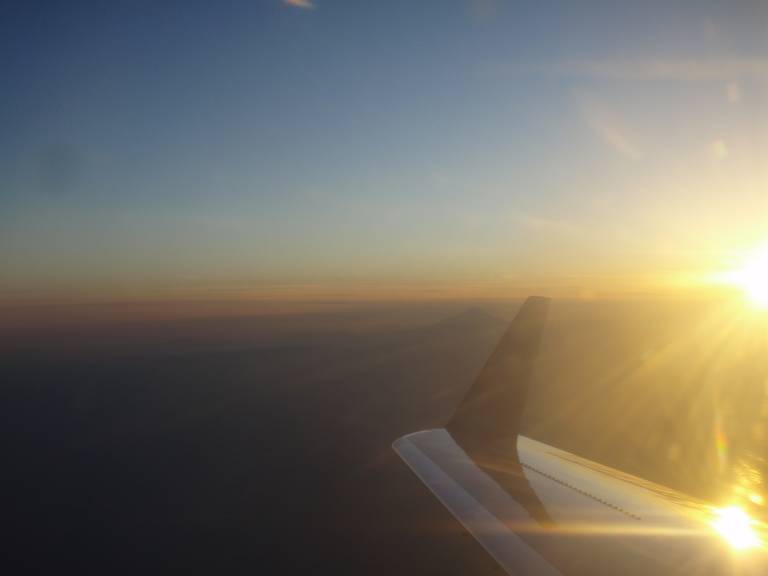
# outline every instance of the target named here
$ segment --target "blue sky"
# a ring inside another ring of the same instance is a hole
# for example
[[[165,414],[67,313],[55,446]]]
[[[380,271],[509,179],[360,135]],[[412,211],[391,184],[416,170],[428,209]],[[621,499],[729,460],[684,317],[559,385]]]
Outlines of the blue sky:
[[[307,290],[308,296],[421,286],[503,294],[536,286],[565,286],[580,290],[697,274],[766,239],[765,156],[768,10],[757,3],[519,3],[495,1],[371,2],[251,0],[221,3],[126,0],[115,2],[7,2],[0,10],[0,50],[4,80],[0,103],[0,294],[5,297],[209,295]]]

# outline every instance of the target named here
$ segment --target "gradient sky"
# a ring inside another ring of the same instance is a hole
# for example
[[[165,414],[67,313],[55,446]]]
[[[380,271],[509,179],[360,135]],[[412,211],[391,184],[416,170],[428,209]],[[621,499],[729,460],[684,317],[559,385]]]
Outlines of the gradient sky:
[[[406,293],[507,294],[560,287],[579,293],[675,284],[733,263],[742,252],[768,240],[768,4],[760,2],[548,2],[456,1],[390,2],[275,0],[214,2],[148,0],[45,2],[11,0],[0,7],[0,299],[258,295],[320,297]]]

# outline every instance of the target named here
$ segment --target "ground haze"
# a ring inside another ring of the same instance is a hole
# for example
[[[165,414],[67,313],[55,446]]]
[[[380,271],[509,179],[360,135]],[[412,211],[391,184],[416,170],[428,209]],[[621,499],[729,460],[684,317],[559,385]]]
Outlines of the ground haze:
[[[28,333],[22,343],[9,341],[0,365],[1,403],[7,494],[11,495],[12,557],[30,572],[73,567],[90,572],[256,573],[267,568],[292,573],[321,568],[338,573],[410,574],[492,573],[496,567],[390,450],[390,443],[401,434],[445,423],[506,324],[483,310],[452,304],[447,307],[376,308],[345,313],[151,321],[89,325]]]

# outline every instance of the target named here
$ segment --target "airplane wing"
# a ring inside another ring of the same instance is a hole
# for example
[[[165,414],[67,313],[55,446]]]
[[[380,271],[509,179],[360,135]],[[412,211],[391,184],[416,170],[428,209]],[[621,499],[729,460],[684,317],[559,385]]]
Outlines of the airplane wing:
[[[666,574],[693,575],[768,575],[768,553],[763,545],[763,524],[754,521],[740,507],[717,508],[676,491],[586,459],[519,434],[522,417],[549,308],[549,299],[533,297],[526,301],[445,429],[426,430],[399,438],[392,447],[416,475],[507,573],[527,575],[633,575]]]

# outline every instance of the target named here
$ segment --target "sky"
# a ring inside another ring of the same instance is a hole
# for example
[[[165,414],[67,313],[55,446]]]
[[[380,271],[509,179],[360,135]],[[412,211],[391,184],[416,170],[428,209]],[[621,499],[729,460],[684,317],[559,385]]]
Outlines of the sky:
[[[768,241],[768,5],[760,2],[582,2],[261,0],[217,2],[146,0],[48,2],[9,0],[0,9],[0,301],[67,299],[248,298],[276,299],[516,296],[532,291],[582,295],[662,289],[693,284],[713,271],[735,265],[745,254]]]

